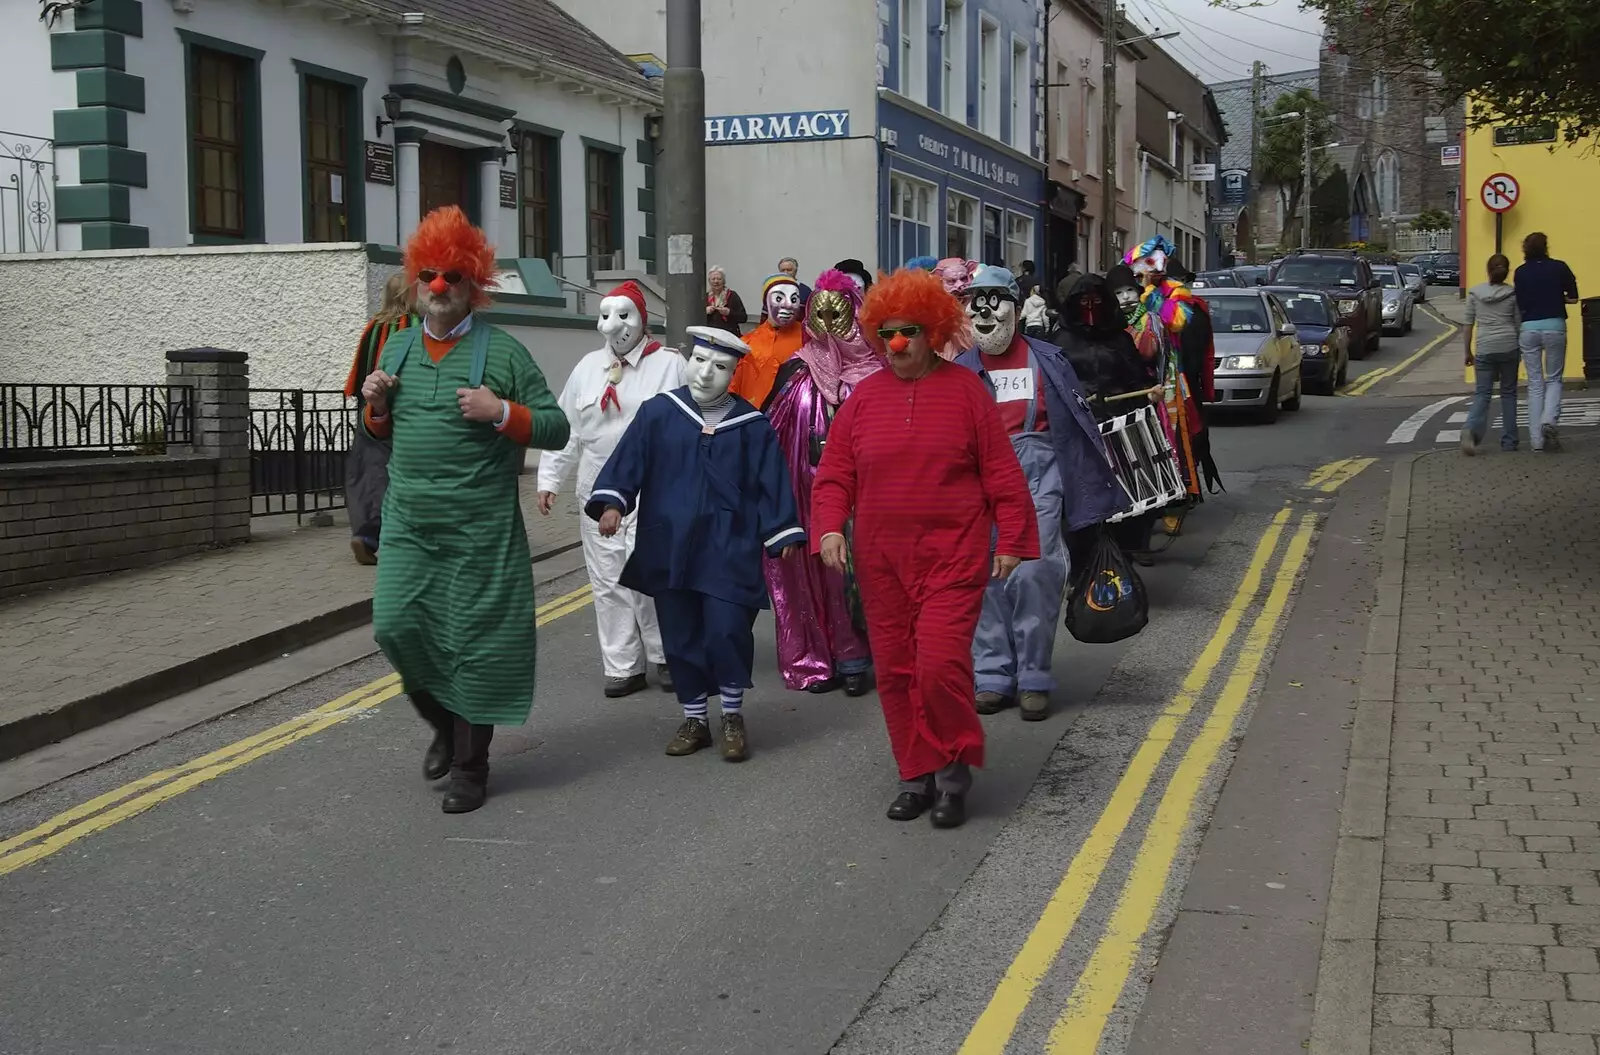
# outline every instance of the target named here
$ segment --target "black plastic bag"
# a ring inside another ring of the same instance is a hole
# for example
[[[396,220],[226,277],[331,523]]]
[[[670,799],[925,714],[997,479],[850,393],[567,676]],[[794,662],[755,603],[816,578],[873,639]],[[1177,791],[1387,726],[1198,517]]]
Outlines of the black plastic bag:
[[[1132,563],[1113,538],[1108,527],[1102,526],[1088,560],[1081,568],[1073,569],[1072,587],[1064,623],[1074,638],[1084,643],[1113,643],[1138,634],[1148,622],[1148,602],[1145,587]]]

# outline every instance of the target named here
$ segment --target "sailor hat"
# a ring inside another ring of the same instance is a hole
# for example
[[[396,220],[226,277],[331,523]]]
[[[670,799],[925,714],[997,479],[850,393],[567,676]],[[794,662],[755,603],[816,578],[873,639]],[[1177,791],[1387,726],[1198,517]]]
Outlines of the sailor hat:
[[[727,331],[708,326],[688,326],[685,331],[694,340],[694,345],[712,351],[727,353],[741,358],[751,352],[750,347],[737,336]]]

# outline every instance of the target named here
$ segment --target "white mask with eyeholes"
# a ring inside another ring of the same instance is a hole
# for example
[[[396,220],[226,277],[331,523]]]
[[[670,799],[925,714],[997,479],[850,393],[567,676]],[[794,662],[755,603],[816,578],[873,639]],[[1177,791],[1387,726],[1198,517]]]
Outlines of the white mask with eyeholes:
[[[977,339],[977,346],[982,354],[993,356],[1004,354],[1010,347],[1017,329],[1017,305],[1015,299],[1006,293],[993,289],[969,290],[966,305]]]
[[[597,328],[606,340],[607,347],[615,357],[622,358],[632,352],[645,334],[645,320],[637,305],[631,298],[624,296],[607,296],[600,301]]]
[[[719,351],[697,344],[692,348],[685,372],[691,394],[698,405],[708,406],[716,403],[728,392],[740,357],[730,352]]]

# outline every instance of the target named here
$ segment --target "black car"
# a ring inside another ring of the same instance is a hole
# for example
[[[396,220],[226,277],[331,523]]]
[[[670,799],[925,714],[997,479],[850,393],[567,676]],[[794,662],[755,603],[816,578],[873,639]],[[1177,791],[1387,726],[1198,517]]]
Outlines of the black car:
[[[1328,250],[1298,250],[1287,255],[1273,269],[1268,285],[1315,289],[1328,293],[1334,301],[1339,318],[1348,324],[1350,331],[1350,356],[1361,359],[1367,352],[1379,350],[1381,340],[1383,302],[1381,288],[1368,262],[1354,251]]]
[[[1240,279],[1235,269],[1224,269],[1197,273],[1191,285],[1193,289],[1216,288],[1237,288],[1247,284]]]
[[[1269,268],[1261,265],[1242,265],[1232,269],[1243,285],[1266,285],[1269,278]]]
[[[1335,302],[1328,294],[1319,290],[1293,287],[1268,287],[1269,291],[1276,294],[1296,328],[1301,355],[1302,380],[1307,391],[1331,396],[1346,381],[1350,351],[1350,327],[1339,317]]]
[[[1424,268],[1424,274],[1430,284],[1449,286],[1459,286],[1461,276],[1459,254],[1452,252],[1440,252],[1435,258],[1432,264]]]

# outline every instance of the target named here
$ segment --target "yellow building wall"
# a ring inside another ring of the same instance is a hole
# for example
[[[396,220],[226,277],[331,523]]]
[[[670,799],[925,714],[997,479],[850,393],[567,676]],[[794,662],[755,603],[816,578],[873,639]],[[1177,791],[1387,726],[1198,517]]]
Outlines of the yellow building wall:
[[[1600,295],[1600,257],[1590,248],[1600,244],[1600,208],[1595,205],[1595,190],[1600,187],[1600,142],[1591,141],[1571,146],[1561,142],[1496,147],[1491,127],[1467,129],[1463,162],[1464,237],[1461,257],[1463,284],[1468,288],[1486,280],[1486,261],[1495,251],[1495,215],[1483,203],[1479,192],[1487,176],[1509,172],[1520,185],[1518,204],[1504,214],[1501,251],[1510,258],[1513,269],[1522,261],[1520,242],[1527,234],[1540,230],[1548,236],[1551,256],[1565,261],[1575,273],[1581,298]],[[1581,325],[1578,304],[1569,306],[1566,378],[1583,378]]]

